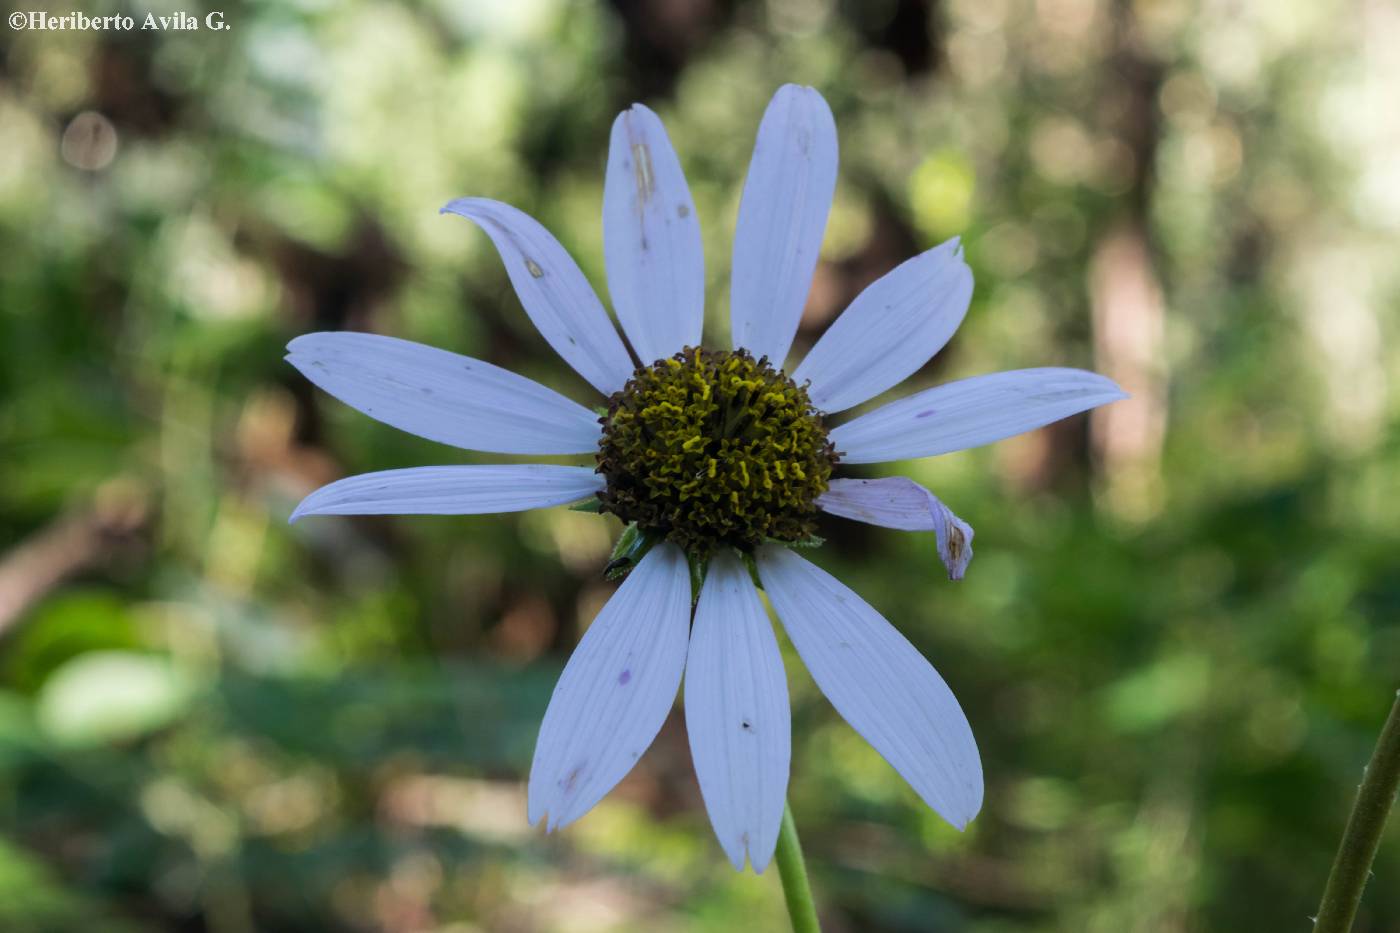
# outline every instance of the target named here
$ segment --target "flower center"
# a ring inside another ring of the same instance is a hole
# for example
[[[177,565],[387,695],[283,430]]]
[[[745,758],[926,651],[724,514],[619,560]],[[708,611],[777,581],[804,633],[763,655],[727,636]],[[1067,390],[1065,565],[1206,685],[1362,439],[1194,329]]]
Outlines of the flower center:
[[[748,551],[768,540],[795,542],[812,536],[815,526],[816,500],[826,489],[837,455],[805,390],[763,359],[755,360],[746,350],[718,351],[689,347],[674,356],[637,369],[624,388],[610,397],[598,457],[598,470],[607,480],[599,508],[637,526],[641,531],[671,540],[689,553],[704,557],[721,543]]]

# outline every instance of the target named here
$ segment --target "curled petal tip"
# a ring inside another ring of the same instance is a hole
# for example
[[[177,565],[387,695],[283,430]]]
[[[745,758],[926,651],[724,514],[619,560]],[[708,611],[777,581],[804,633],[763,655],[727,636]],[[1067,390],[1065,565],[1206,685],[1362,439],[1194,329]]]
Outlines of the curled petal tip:
[[[315,504],[309,504],[308,501],[316,493],[312,493],[305,498],[293,509],[288,518],[288,524],[291,525],[306,517],[321,514]]]
[[[440,208],[439,214],[444,214],[451,213],[463,216],[467,216],[474,202],[480,199],[465,197],[454,199],[448,202]]]
[[[1117,395],[1119,400],[1127,399],[1131,397],[1116,380],[1108,376],[1098,372],[1088,371],[1090,375],[1098,378],[1103,384],[1106,390]]]

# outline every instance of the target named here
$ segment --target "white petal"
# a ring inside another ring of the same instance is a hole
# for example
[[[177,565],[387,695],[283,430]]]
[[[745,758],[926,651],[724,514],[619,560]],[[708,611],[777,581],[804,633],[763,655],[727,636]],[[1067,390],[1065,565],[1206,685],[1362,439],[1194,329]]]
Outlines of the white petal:
[[[613,304],[625,332],[643,364],[671,356],[686,346],[699,346],[701,339],[704,297],[704,269],[701,237],[694,204],[679,161],[658,115],[639,103],[618,116],[613,124],[604,192],[603,221],[607,277]]]
[[[596,294],[573,259],[548,230],[524,212],[500,202],[481,198],[463,198],[448,203],[441,211],[470,219],[484,230],[498,250],[512,284],[527,314],[547,342],[583,377],[607,396],[622,388],[634,368],[619,336]]]
[[[783,366],[809,292],[834,191],[838,156],[835,124],[830,109],[819,93],[811,88],[785,84],[773,97],[761,122],[741,200],[734,238],[731,289],[732,346],[747,349],[756,357],[766,356],[775,367]]]
[[[556,685],[537,740],[528,789],[528,817],[532,825],[547,813],[549,830],[568,825],[588,811],[629,772],[660,730],[674,701],[685,664],[691,601],[689,567],[678,546],[665,542],[654,547],[624,581],[583,636]]]
[[[313,383],[346,404],[382,422],[424,438],[467,449],[512,454],[562,454],[595,452],[602,429],[595,414],[541,384],[482,361],[409,341],[366,333],[324,332],[299,336],[288,345],[287,360]]]
[[[972,557],[973,530],[932,493],[918,483],[903,477],[877,479],[832,479],[826,492],[817,499],[818,506],[830,514],[895,529],[917,531],[934,531],[939,555],[952,580],[961,580]]]
[[[521,465],[484,465],[423,467],[382,471],[348,477],[322,487],[305,498],[291,515],[290,522],[308,515],[327,514],[478,514],[520,511],[575,502],[600,491],[605,479],[590,468],[541,464]]]
[[[790,761],[790,717],[787,685],[776,639],[746,566],[727,548],[713,557],[696,607],[686,669],[684,698],[687,728],[695,769],[706,808],[721,845],[736,869],[743,870],[746,854],[757,872],[763,872],[774,852],[783,812]]]
[[[956,238],[905,262],[866,288],[824,333],[792,376],[798,384],[810,379],[809,396],[817,409],[829,413],[844,410],[867,400],[905,380],[942,349],[962,322],[973,292],[972,273],[964,261]]]
[[[756,552],[761,580],[774,608],[816,683],[841,715],[909,782],[922,799],[945,819],[961,830],[979,812],[984,794],[980,758],[970,726],[950,689],[926,659],[888,622],[844,584],[786,548],[769,544]]]
[[[1063,368],[1040,368],[993,373],[945,384],[887,404],[834,429],[829,436],[845,463],[863,463],[927,457],[983,445],[1037,428],[1069,416],[1128,396],[1112,380],[1092,372]]]

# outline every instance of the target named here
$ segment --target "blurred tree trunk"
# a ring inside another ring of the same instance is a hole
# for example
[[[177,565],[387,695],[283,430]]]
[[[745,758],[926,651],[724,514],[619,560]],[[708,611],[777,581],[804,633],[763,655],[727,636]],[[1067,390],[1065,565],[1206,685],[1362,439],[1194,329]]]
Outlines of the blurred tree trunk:
[[[1166,379],[1163,294],[1152,256],[1150,219],[1160,127],[1158,100],[1165,68],[1145,51],[1138,21],[1128,0],[1116,0],[1110,11],[1112,48],[1105,64],[1101,133],[1124,144],[1131,157],[1130,187],[1121,201],[1124,206],[1121,216],[1112,222],[1092,246],[1088,285],[1093,320],[1095,368],[1116,380],[1132,396],[1129,400],[1094,410],[1091,416],[1092,444],[1104,472],[1104,504],[1120,517],[1142,522],[1161,509],[1160,461],[1166,422]]]

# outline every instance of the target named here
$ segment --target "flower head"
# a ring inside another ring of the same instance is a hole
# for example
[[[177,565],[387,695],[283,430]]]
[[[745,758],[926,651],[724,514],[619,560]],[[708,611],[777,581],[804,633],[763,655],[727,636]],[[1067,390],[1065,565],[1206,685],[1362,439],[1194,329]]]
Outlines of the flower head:
[[[641,369],[609,402],[598,459],[598,471],[608,482],[599,497],[602,511],[611,512],[645,532],[674,542],[693,556],[706,560],[718,547],[729,546],[748,552],[769,540],[796,542],[813,536],[818,498],[826,491],[836,456],[819,413],[813,407],[805,390],[764,360],[754,360],[745,350],[721,351],[689,348]]]
[[[961,578],[972,555],[972,528],[912,479],[834,479],[838,465],[926,457],[987,444],[1126,396],[1111,380],[1086,371],[1058,368],[1028,369],[969,378],[908,395],[831,428],[825,417],[866,402],[912,375],[948,342],[968,309],[973,281],[956,238],[903,263],[860,293],[790,374],[784,368],[817,260],[837,173],[836,131],[830,110],[815,89],[787,85],[774,96],[760,125],[733,240],[730,349],[702,349],[704,274],[698,218],[678,159],[656,114],[636,104],[613,125],[603,204],[606,268],[612,301],[631,353],[575,262],[541,225],[513,207],[477,197],[453,201],[442,210],[473,220],[491,237],[526,312],[549,344],[608,400],[603,418],[552,390],[485,362],[393,338],[353,333],[315,333],[291,341],[288,358],[309,379],[342,401],[399,429],[461,448],[511,454],[593,454],[597,465],[440,466],[386,471],[342,479],[310,494],[292,515],[387,513],[479,514],[547,507],[590,498],[628,524],[630,573],[588,629],[560,677],[540,730],[529,780],[529,820],[560,828],[581,817],[628,773],[659,732],[685,674],[685,713],[697,778],[718,839],[736,868],[767,866],[778,838],[790,760],[789,705],[782,659],[750,570],[756,573],[799,656],[836,709],[949,823],[963,828],[982,806],[982,770],[970,726],[944,680],[906,638],[855,593],[787,546],[810,538],[817,510],[896,529],[931,531],[950,578]],[[692,564],[702,569],[702,582],[693,594]]]

